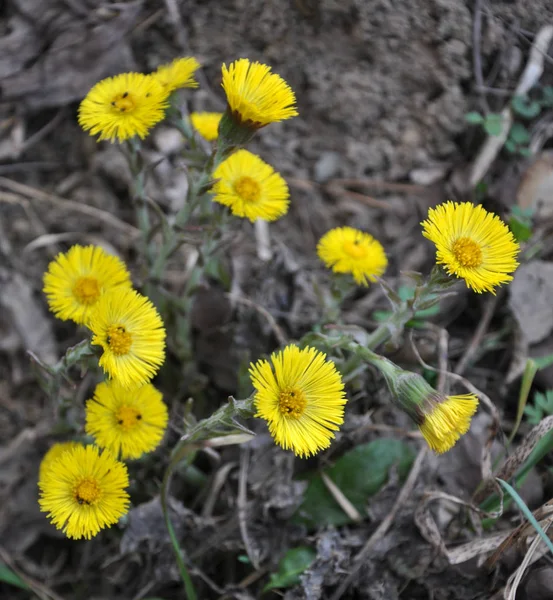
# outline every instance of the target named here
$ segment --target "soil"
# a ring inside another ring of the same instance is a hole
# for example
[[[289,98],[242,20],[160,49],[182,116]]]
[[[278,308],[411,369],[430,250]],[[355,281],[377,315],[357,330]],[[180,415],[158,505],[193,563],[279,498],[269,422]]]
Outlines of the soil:
[[[317,291],[329,286],[313,250],[320,235],[336,224],[350,224],[376,235],[390,253],[389,283],[401,282],[400,270],[428,271],[433,261],[432,249],[421,240],[419,223],[428,206],[451,196],[454,178],[472,161],[483,137],[463,118],[469,110],[500,110],[506,102],[505,90],[514,90],[536,32],[544,23],[553,23],[553,7],[548,0],[463,1],[455,0],[266,0],[217,0],[101,2],[90,0],[6,0],[0,7],[0,385],[0,559],[34,581],[43,598],[183,598],[179,578],[161,516],[157,492],[168,445],[135,469],[135,508],[125,531],[112,530],[90,542],[69,542],[55,532],[37,508],[36,476],[40,460],[51,441],[51,410],[36,381],[27,350],[52,363],[80,336],[72,326],[48,317],[40,278],[52,257],[72,243],[101,243],[127,260],[139,285],[142,271],[133,240],[134,218],[128,195],[129,172],[115,145],[98,144],[80,129],[75,118],[79,100],[101,78],[131,69],[146,72],[180,55],[195,55],[203,65],[199,89],[185,96],[189,110],[221,110],[220,65],[242,56],[268,63],[291,84],[297,95],[300,117],[262,130],[251,147],[286,177],[293,192],[290,215],[270,229],[276,254],[269,264],[258,260],[254,241],[246,229],[228,245],[232,286],[271,313],[291,340],[307,332],[320,311]],[[260,578],[273,571],[285,550],[308,540],[317,550],[317,559],[299,584],[284,592],[286,598],[330,599],[350,569],[355,556],[394,502],[403,483],[396,477],[370,502],[370,518],[357,525],[308,531],[288,519],[301,502],[305,487],[297,475],[381,434],[363,428],[369,409],[378,423],[402,429],[409,426],[378,397],[378,383],[369,378],[331,455],[304,465],[273,446],[263,429],[250,449],[221,452],[222,464],[252,464],[248,479],[248,524],[257,571],[235,559],[246,552],[237,514],[238,469],[232,468],[213,512],[205,514],[206,493],[183,474],[175,485],[173,510],[179,538],[197,570],[192,572],[202,598],[260,598]],[[477,434],[438,461],[432,457],[390,529],[342,597],[353,599],[401,599],[469,600],[494,597],[520,562],[500,562],[492,576],[473,562],[451,567],[414,524],[414,513],[424,492],[435,489],[468,499],[480,481],[480,454],[490,422],[486,420]],[[221,286],[206,280],[194,307],[195,355],[200,372],[194,380],[175,383],[176,373],[164,378],[177,399],[171,403],[174,432],[180,429],[185,399],[200,389],[208,405],[197,410],[209,413],[215,400],[237,393],[239,368],[243,361],[274,349],[278,342],[264,318],[247,307],[232,308]],[[148,194],[168,212],[178,209],[187,183],[177,158],[181,143],[175,132],[162,125],[146,144],[152,162],[164,157],[149,184]],[[469,379],[487,390],[512,420],[516,411],[515,392],[502,385],[516,350],[514,333]],[[450,359],[458,360],[481,318],[484,301],[462,291],[446,308],[436,325],[450,327]],[[374,288],[351,297],[344,309],[346,322],[369,327],[373,310],[387,308],[383,293]],[[466,541],[472,534],[443,510],[436,517],[448,541]],[[542,560],[531,598],[553,592]],[[489,177],[496,183],[518,158],[502,157]],[[534,509],[546,498],[540,478],[527,493]],[[498,332],[510,318],[502,298],[491,326]],[[0,598],[28,598],[28,593],[0,582]],[[221,467],[206,459],[196,470],[211,481]],[[174,286],[181,282],[185,250],[171,266]],[[81,407],[92,383],[85,377],[74,392]],[[395,359],[415,363],[408,341],[396,351]],[[436,340],[427,340],[427,357],[436,357]],[[475,37],[475,5],[482,21],[480,35]],[[552,78],[551,49],[543,78]],[[491,196],[490,204],[504,210],[499,198]],[[478,77],[492,91],[477,89]]]

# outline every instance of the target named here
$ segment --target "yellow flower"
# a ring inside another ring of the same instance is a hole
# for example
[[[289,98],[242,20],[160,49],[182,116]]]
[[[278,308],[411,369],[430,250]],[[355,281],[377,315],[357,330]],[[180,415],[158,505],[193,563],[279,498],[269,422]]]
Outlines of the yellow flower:
[[[464,279],[468,287],[479,293],[486,291],[495,292],[494,288],[513,279],[510,274],[514,272],[518,265],[516,258],[520,249],[513,235],[499,217],[481,207],[468,202],[462,203],[447,202],[429,210],[428,220],[421,223],[424,229],[422,234],[436,245],[436,262],[442,264],[448,273]]]
[[[113,381],[99,383],[95,390],[93,399],[88,400],[86,404],[86,433],[92,436],[99,447],[105,448],[122,459],[137,459],[143,454],[154,450],[162,440],[168,422],[168,410],[162,399],[162,395],[152,384],[146,384],[137,389],[128,390]]]
[[[100,247],[75,245],[70,248],[67,253],[61,253],[50,263],[47,271],[44,276],[44,286],[43,290],[46,295],[50,309],[57,317],[63,320],[72,320],[80,324],[87,323],[91,311],[102,295],[116,288],[131,289],[132,285],[129,274],[123,262],[118,257],[108,254]]]
[[[166,91],[170,93],[180,88],[197,88],[198,84],[194,77],[196,70],[200,67],[200,63],[193,57],[183,57],[174,60],[170,63],[161,65],[152,75],[162,86]]]
[[[351,273],[358,284],[367,286],[369,281],[373,282],[385,272],[388,262],[383,246],[369,234],[350,227],[339,227],[329,231],[318,241],[317,252],[319,257],[334,273]]]
[[[120,142],[138,135],[141,139],[145,137],[153,126],[164,118],[165,110],[168,106],[167,100],[169,92],[161,86],[155,78],[147,75],[136,73],[126,73],[102,80],[93,87],[81,103],[79,110],[78,120],[81,127],[92,135],[100,134],[99,140],[107,139],[113,142],[116,138]]]
[[[478,398],[472,394],[466,394],[457,396],[441,397],[435,396],[426,400],[421,406],[423,414],[423,422],[418,426],[431,449],[438,453],[443,453],[451,449],[460,437],[469,430],[472,417],[478,408]]]
[[[190,114],[190,119],[193,127],[200,135],[208,141],[213,141],[217,139],[218,135],[218,129],[220,121],[224,113],[210,112],[194,112]]]
[[[275,441],[285,449],[292,449],[297,456],[308,457],[329,446],[334,437],[334,433],[343,422],[344,406],[346,402],[343,382],[333,362],[326,360],[326,355],[313,348],[300,349],[294,345],[289,345],[284,350],[271,354],[272,367],[268,361],[262,360],[250,365],[249,371],[255,391],[256,416],[264,419],[268,422],[269,430]]]
[[[69,442],[54,443],[44,456],[40,464],[39,471],[39,480],[43,479],[44,475],[61,456],[66,452],[82,446],[83,445],[73,441],[67,441]]]
[[[222,86],[225,91],[230,112],[233,118],[243,125],[254,128],[260,128],[270,123],[285,120],[298,115],[295,95],[288,84],[278,75],[271,72],[271,68],[267,65],[256,62],[251,63],[248,59],[242,58],[230,64],[228,70],[224,63],[222,67]]]
[[[77,447],[63,453],[46,472],[39,482],[40,494],[39,504],[42,511],[47,513],[53,524],[70,538],[77,539],[94,537],[101,529],[114,525],[129,509],[129,496],[126,491],[129,484],[127,467],[106,451],[101,454],[96,447],[90,445]]]
[[[115,290],[101,297],[91,315],[88,326],[94,334],[91,343],[102,346],[103,353],[99,361],[100,367],[125,388],[137,387],[147,382],[157,373],[165,358],[165,331],[162,320],[151,301],[133,290]]]
[[[257,219],[273,221],[283,216],[287,212],[289,204],[289,191],[285,180],[269,165],[247,150],[240,149],[221,163],[213,173],[213,179],[220,179],[211,190],[214,195],[213,200],[221,204],[228,206],[234,215],[247,218],[253,222]]]

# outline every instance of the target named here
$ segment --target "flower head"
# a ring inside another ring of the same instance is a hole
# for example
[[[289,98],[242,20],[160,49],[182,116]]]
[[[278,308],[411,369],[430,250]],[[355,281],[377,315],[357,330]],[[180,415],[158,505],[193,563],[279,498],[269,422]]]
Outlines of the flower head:
[[[221,163],[213,173],[213,177],[219,180],[211,190],[214,195],[213,200],[229,207],[234,215],[247,218],[253,222],[257,219],[273,221],[286,214],[289,204],[289,191],[285,180],[269,165],[247,150],[240,149]]]
[[[107,139],[113,142],[116,138],[120,142],[136,136],[144,138],[152,127],[164,118],[165,110],[168,106],[167,100],[169,92],[161,86],[154,77],[138,73],[126,73],[102,80],[93,87],[81,103],[79,110],[78,120],[81,127],[92,135],[100,134],[99,140]]]
[[[162,395],[152,384],[146,384],[137,389],[129,390],[120,386],[116,381],[99,383],[95,390],[93,399],[88,400],[86,404],[86,433],[94,438],[97,445],[108,450],[122,459],[137,459],[143,454],[154,450],[159,444],[164,435],[168,419],[167,407],[162,400]]]
[[[115,290],[101,297],[91,315],[88,326],[94,334],[91,343],[102,346],[103,353],[99,361],[100,366],[115,380],[125,388],[137,387],[147,382],[157,373],[165,358],[165,331],[162,320],[151,301],[133,290]]]
[[[472,394],[445,397],[437,395],[428,398],[421,406],[423,413],[423,420],[419,426],[420,430],[431,449],[438,453],[443,453],[451,449],[461,436],[469,430],[472,417],[478,408],[478,398]]]
[[[517,258],[519,246],[513,235],[499,217],[481,207],[468,202],[462,203],[447,202],[429,210],[428,219],[422,223],[424,236],[436,245],[436,263],[443,265],[448,273],[464,279],[467,286],[479,293],[487,291],[495,293],[495,287],[512,280],[512,274],[518,266]]]
[[[471,419],[478,407],[478,398],[473,394],[454,396],[445,396],[439,393],[419,374],[404,370],[389,360],[370,352],[369,362],[379,368],[386,380],[394,401],[418,426],[430,447],[437,453],[443,453],[451,449],[454,445],[470,428]]]
[[[98,301],[105,293],[118,288],[131,289],[132,285],[129,274],[124,263],[117,257],[106,253],[100,246],[84,246],[74,245],[65,253],[61,253],[50,263],[47,271],[44,276],[44,286],[43,290],[46,295],[50,309],[57,317],[63,320],[72,320],[80,324],[86,324],[91,312]]]
[[[367,286],[369,281],[373,282],[384,273],[387,266],[387,258],[383,246],[369,234],[350,227],[339,227],[329,231],[318,241],[317,252],[319,257],[334,273],[351,273],[358,284]]]
[[[89,539],[94,536],[102,529],[113,525],[128,511],[129,499],[126,489],[129,484],[127,468],[124,464],[118,461],[107,451],[100,453],[96,447],[90,445],[77,447],[63,453],[47,470],[39,481],[40,495],[39,504],[42,511],[47,513],[53,524],[70,538],[79,539],[83,537]]]
[[[194,112],[190,114],[190,119],[193,127],[202,137],[208,141],[213,141],[217,139],[218,135],[218,129],[223,113],[211,112]]]
[[[262,127],[270,123],[285,120],[298,115],[295,95],[288,84],[278,75],[271,72],[271,67],[243,58],[235,61],[227,68],[224,63],[222,67],[222,86],[226,94],[230,114],[234,120],[243,125],[255,129]]]
[[[39,471],[39,480],[43,478],[45,474],[60,457],[66,452],[82,446],[79,442],[72,441],[62,442],[53,444],[44,456],[40,464]]]
[[[261,360],[251,365],[249,370],[255,393],[256,416],[266,420],[271,434],[277,443],[285,449],[291,449],[299,457],[308,457],[329,446],[334,433],[343,422],[344,406],[346,402],[343,382],[333,362],[326,360],[326,355],[313,348],[300,349],[294,345],[289,345],[281,351],[271,354],[271,362]]]
[[[152,75],[163,88],[169,93],[181,88],[197,88],[198,84],[194,77],[196,70],[200,67],[200,63],[193,57],[182,57],[174,60],[170,63],[159,66],[157,70]]]

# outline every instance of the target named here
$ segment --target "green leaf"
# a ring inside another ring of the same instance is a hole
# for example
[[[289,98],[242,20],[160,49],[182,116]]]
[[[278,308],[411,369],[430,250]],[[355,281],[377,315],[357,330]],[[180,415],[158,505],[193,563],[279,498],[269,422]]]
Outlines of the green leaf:
[[[527,119],[531,119],[539,115],[541,111],[541,107],[539,102],[530,99],[526,96],[514,96],[511,102],[512,107],[514,112],[520,116]]]
[[[553,555],[553,544],[547,535],[543,530],[524,501],[511,485],[501,479],[497,478],[496,479],[509,494],[513,499],[529,521]]]
[[[483,124],[484,128],[489,135],[496,136],[500,135],[502,131],[503,127],[503,118],[501,114],[491,113],[486,116]]]
[[[553,86],[547,86],[543,88],[542,93],[542,105],[549,107],[553,107]]]
[[[504,146],[507,151],[513,154],[517,152],[517,147],[516,143],[512,140],[511,139],[507,139]]]
[[[276,588],[284,588],[293,586],[300,582],[300,575],[312,564],[316,557],[316,552],[313,548],[303,546],[288,550],[281,560],[279,564],[278,572],[271,574],[270,579],[263,589],[263,592]]]
[[[553,365],[553,354],[549,354],[542,357],[533,358],[534,361],[539,371],[540,370],[546,368],[552,365]]]
[[[339,458],[334,465],[323,471],[336,485],[361,514],[365,514],[368,498],[378,492],[387,481],[389,471],[392,466],[397,466],[400,477],[405,477],[409,471],[414,459],[414,454],[411,448],[401,440],[383,438],[356,447]],[[309,477],[309,484],[302,503],[292,520],[310,527],[321,525],[332,525],[339,526],[349,523],[350,519],[337,503],[326,487],[320,475],[316,474]]]
[[[0,582],[2,582],[26,590],[30,590],[31,588],[15,573],[8,567],[4,564],[0,562]]]
[[[523,124],[519,123],[514,123],[510,130],[509,135],[509,139],[513,141],[516,145],[522,145],[526,144],[530,142],[531,138],[530,134],[527,129]]]
[[[484,117],[479,113],[474,111],[466,114],[465,115],[465,119],[468,123],[473,124],[482,124],[484,121]]]

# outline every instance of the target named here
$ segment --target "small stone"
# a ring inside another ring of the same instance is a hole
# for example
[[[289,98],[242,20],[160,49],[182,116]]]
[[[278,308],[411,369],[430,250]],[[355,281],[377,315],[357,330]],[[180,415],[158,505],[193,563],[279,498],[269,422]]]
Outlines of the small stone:
[[[314,180],[321,183],[327,181],[332,178],[335,177],[338,172],[340,165],[340,155],[335,152],[329,151],[322,154],[315,165],[314,170]]]
[[[181,150],[184,146],[184,140],[182,135],[177,129],[163,127],[155,131],[154,136],[154,142],[160,152],[165,155],[169,155],[174,154]]]

